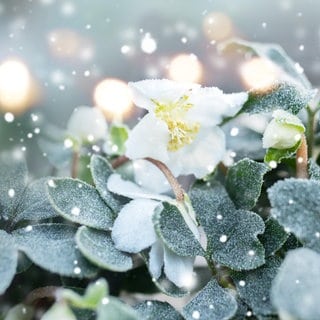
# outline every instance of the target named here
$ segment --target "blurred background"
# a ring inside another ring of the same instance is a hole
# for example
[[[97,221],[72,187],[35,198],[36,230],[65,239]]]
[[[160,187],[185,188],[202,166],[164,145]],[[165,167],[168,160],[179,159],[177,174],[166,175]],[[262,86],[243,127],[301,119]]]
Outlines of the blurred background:
[[[103,111],[108,121],[121,118],[132,126],[142,114],[132,105],[126,82],[151,78],[166,78],[197,82],[207,86],[218,86],[226,92],[247,90],[262,81],[271,81],[275,78],[274,70],[263,60],[238,54],[221,53],[218,49],[221,42],[233,37],[265,43],[271,42],[280,44],[305,72],[315,87],[320,86],[320,25],[319,21],[320,1],[312,0],[200,0],[135,0],[90,0],[0,0],[0,151],[16,147],[26,153],[32,173],[36,176],[48,174],[45,155],[38,147],[37,139],[49,125],[64,128],[73,109],[79,105],[98,106]]]

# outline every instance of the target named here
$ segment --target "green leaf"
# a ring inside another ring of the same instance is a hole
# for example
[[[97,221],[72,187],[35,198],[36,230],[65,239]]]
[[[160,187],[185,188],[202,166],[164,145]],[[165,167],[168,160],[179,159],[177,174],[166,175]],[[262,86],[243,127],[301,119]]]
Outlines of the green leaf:
[[[112,320],[138,320],[140,319],[138,315],[131,307],[112,297],[105,297],[102,301],[97,310],[97,320],[107,320],[105,319]]]
[[[0,295],[4,293],[9,286],[16,272],[18,255],[17,249],[13,238],[11,235],[0,229]]]
[[[275,219],[271,218],[270,218],[266,221],[265,226],[265,232],[261,235],[258,236],[259,239],[264,246],[265,250],[265,256],[268,257],[272,255],[280,249],[288,239],[289,235],[283,228]]]
[[[91,160],[90,167],[93,180],[97,190],[102,198],[110,208],[116,213],[118,213],[122,207],[119,201],[115,199],[113,194],[108,191],[107,186],[107,182],[110,175],[114,172],[111,166],[106,159],[102,157],[97,155],[92,155]]]
[[[264,164],[256,162],[247,158],[241,160],[231,167],[228,171],[226,183],[226,188],[230,196],[237,208],[249,210],[254,207],[260,195],[263,182],[263,176],[269,171],[268,167]]]
[[[125,151],[125,143],[128,138],[128,127],[123,125],[112,125],[109,130],[109,139],[107,142],[107,152],[108,154],[117,155],[123,155]]]
[[[271,294],[272,302],[279,313],[281,319],[292,319],[315,320],[320,319],[320,289],[320,255],[310,249],[304,248],[300,248],[289,252],[280,268],[280,270],[273,283]]]
[[[140,320],[183,320],[183,317],[168,303],[159,301],[152,300],[148,301],[145,301],[138,304],[133,307],[136,311],[138,315]]]
[[[272,208],[271,211],[272,216],[284,227],[287,232],[291,232],[306,246],[320,252],[320,217],[319,213],[320,183],[314,180],[295,179],[291,178],[278,182],[268,189],[268,193]]]
[[[80,308],[87,309],[95,310],[100,303],[101,303],[102,299],[108,295],[108,285],[106,281],[102,278],[96,281],[88,286],[83,296],[80,295],[73,291],[69,289],[63,289],[60,294],[62,298],[74,307]]]
[[[0,200],[1,208],[0,215],[5,219],[12,219],[14,216],[16,208],[20,200],[26,186],[27,180],[27,173],[28,175],[26,164],[22,156],[10,153],[5,153],[0,156]]]
[[[229,267],[234,270],[248,270],[256,268],[260,266],[265,262],[264,257],[264,248],[256,236],[264,232],[264,223],[260,216],[252,212],[244,210],[237,210],[223,187],[217,183],[213,183],[211,187],[205,186],[200,186],[196,187],[191,190],[191,199],[198,218],[208,238],[208,251],[214,261]]]
[[[33,308],[29,306],[22,304],[17,304],[8,311],[4,319],[5,320],[33,320],[34,318],[34,313],[35,313]]]
[[[90,261],[94,264],[102,268],[114,271],[123,272],[128,270],[132,268],[133,264],[130,255],[116,249],[110,235],[111,234],[104,231],[93,229],[83,226],[78,229],[76,236],[76,241],[79,248],[83,255]]]
[[[163,210],[156,211],[153,217],[153,220],[156,232],[166,245],[170,249],[177,254],[183,256],[189,256],[204,255],[204,251],[201,246],[199,242],[194,235],[187,225],[181,213],[177,207],[168,203],[163,203]]]
[[[68,320],[77,320],[75,316],[72,311],[66,303],[62,302],[57,302],[42,316],[41,320],[55,320],[59,319]]]
[[[113,213],[101,198],[98,192],[93,187],[82,181],[74,179],[66,178],[64,179],[55,179],[48,182],[48,190],[51,203],[61,216],[71,221],[91,227],[104,230],[112,228],[113,222]]]
[[[200,320],[219,320],[230,319],[236,313],[237,309],[237,303],[235,299],[231,293],[226,289],[220,287],[215,279],[213,279],[186,305],[183,309],[182,314],[186,320],[202,319]]]
[[[308,169],[310,178],[312,180],[320,181],[320,166],[312,159],[309,160],[309,165]]]
[[[13,232],[18,248],[22,251],[36,264],[41,267],[54,273],[57,273],[64,276],[76,277],[80,278],[87,277],[91,277],[95,275],[96,269],[84,259],[79,250],[77,249],[75,241],[76,227],[70,225],[60,224],[40,224],[28,229],[28,227],[16,230]]]
[[[277,257],[270,257],[266,262],[266,264],[254,270],[248,271],[237,272],[233,272],[231,276],[234,282],[242,300],[250,307],[255,315],[272,315],[276,313],[271,303],[270,298],[270,294],[271,284],[276,275],[281,264],[281,259]]]
[[[303,89],[302,87],[298,87],[291,83],[281,82],[275,84],[266,90],[262,90],[254,89],[249,92],[249,96],[247,100],[239,113],[243,113],[244,112],[252,114],[259,113],[269,112],[277,109],[281,109],[296,114],[310,102],[314,95],[314,91]]]
[[[282,159],[290,158],[291,157],[295,154],[297,150],[300,146],[301,145],[301,141],[299,141],[294,147],[287,149],[279,149],[271,148],[267,149],[266,155],[265,156],[264,161],[272,167],[274,167],[269,163],[273,162],[280,163]]]

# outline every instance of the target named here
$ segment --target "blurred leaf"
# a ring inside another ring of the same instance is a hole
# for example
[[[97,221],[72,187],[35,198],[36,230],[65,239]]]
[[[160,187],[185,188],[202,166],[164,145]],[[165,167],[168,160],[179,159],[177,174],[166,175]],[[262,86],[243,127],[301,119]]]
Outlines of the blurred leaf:
[[[114,271],[123,272],[128,270],[132,268],[133,264],[130,255],[120,251],[116,249],[109,233],[101,230],[93,229],[83,226],[78,229],[76,236],[76,241],[78,246],[80,250],[86,258],[94,264],[102,268]]]
[[[277,257],[270,257],[266,262],[266,264],[254,270],[248,271],[237,272],[233,272],[231,276],[234,282],[242,300],[250,307],[255,315],[270,315],[277,314],[271,303],[270,298],[270,294],[271,284],[273,280],[277,273],[281,263],[281,259]]]
[[[234,270],[248,270],[256,268],[260,266],[265,262],[264,259],[265,252],[263,246],[258,240],[257,235],[263,233],[264,229],[264,222],[258,215],[253,212],[242,210],[237,210],[223,187],[217,183],[212,183],[211,187],[205,186],[194,187],[191,191],[191,199],[198,218],[208,238],[208,251],[214,261],[229,267]]]
[[[148,301],[145,301],[138,304],[133,307],[136,311],[138,315],[140,320],[183,320],[183,317],[168,303],[159,301],[152,300]]]
[[[204,251],[201,246],[199,242],[194,235],[187,225],[181,213],[177,207],[168,203],[163,203],[163,210],[156,211],[153,217],[153,220],[156,232],[169,249],[181,256],[189,256],[204,255]]]
[[[80,278],[93,276],[97,270],[83,258],[80,252],[76,247],[75,236],[77,228],[70,225],[60,224],[41,224],[26,228],[18,229],[13,232],[18,248],[24,252],[34,263],[41,267],[54,273],[57,273],[64,276],[76,277]]]
[[[117,155],[123,155],[125,151],[125,143],[128,138],[128,127],[124,125],[112,125],[109,130],[109,141],[107,141],[107,150],[106,150],[108,154]]]
[[[4,319],[5,320],[33,320],[34,318],[34,310],[32,307],[22,304],[17,304],[8,311]]]
[[[113,213],[101,198],[97,191],[94,188],[83,181],[69,178],[57,179],[51,180],[48,184],[48,190],[51,201],[54,207],[59,213],[62,216],[68,220],[91,227],[99,229],[108,229],[112,227],[113,223]]]
[[[91,161],[90,165],[92,177],[97,190],[102,198],[110,208],[112,210],[116,213],[120,212],[121,206],[119,201],[114,198],[113,194],[108,191],[107,186],[107,182],[109,177],[114,171],[108,161],[102,157],[94,154],[91,158]]]
[[[260,195],[263,182],[263,176],[269,171],[268,167],[264,164],[256,162],[247,158],[241,160],[231,167],[228,171],[226,183],[226,188],[228,192],[230,197],[233,201],[237,208],[245,209],[249,210],[254,207]]]
[[[286,231],[291,232],[306,246],[320,252],[320,218],[319,214],[320,184],[318,181],[312,180],[294,179],[293,178],[280,181],[273,185],[268,191],[269,198],[272,206],[271,213],[274,218],[284,227]]]
[[[235,314],[237,310],[237,303],[235,299],[231,293],[226,289],[220,287],[215,279],[212,279],[183,309],[182,314],[186,320],[202,319],[200,320],[220,320],[231,319]]]
[[[271,294],[272,302],[279,313],[281,319],[294,319],[313,320],[320,319],[320,289],[320,255],[310,249],[304,248],[299,248],[288,253],[273,283]]]
[[[63,302],[56,302],[41,318],[41,320],[55,320],[59,319],[68,320],[77,320],[71,309],[70,309],[68,305]]]
[[[11,235],[0,229],[0,295],[4,293],[9,286],[16,272],[18,255],[17,249],[13,238]]]

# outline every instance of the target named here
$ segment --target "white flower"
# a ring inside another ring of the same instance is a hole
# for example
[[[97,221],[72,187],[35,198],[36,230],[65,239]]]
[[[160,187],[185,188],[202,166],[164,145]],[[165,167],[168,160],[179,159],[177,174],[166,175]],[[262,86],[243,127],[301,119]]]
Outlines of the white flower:
[[[266,128],[263,137],[263,148],[288,149],[294,147],[300,141],[305,130],[304,126],[300,119],[290,113],[283,110],[277,110],[272,114],[273,118]]]
[[[107,134],[108,127],[104,116],[102,112],[98,108],[94,108],[85,106],[81,106],[76,108],[75,108],[69,119],[67,126],[67,130],[69,135],[76,140],[81,143],[86,142],[94,142],[101,139],[105,138]]]
[[[125,205],[119,213],[114,223],[111,235],[117,249],[131,253],[138,253],[147,248],[151,247],[149,255],[149,270],[151,275],[156,279],[160,278],[162,271],[162,267],[164,267],[164,272],[169,280],[179,287],[187,285],[192,277],[194,257],[183,257],[178,255],[169,249],[156,234],[153,223],[152,218],[156,210],[160,210],[162,206],[161,202],[165,201],[178,206],[177,202],[168,196],[156,194],[146,189],[142,188],[130,181],[123,180],[119,174],[112,174],[108,180],[107,186],[110,191],[117,194],[134,199]],[[180,210],[187,224],[197,239],[199,239],[199,234],[192,217],[186,211],[183,211],[180,205]]]
[[[162,80],[146,80],[128,84],[133,92],[133,99],[136,105],[147,110],[148,114],[133,128],[126,143],[126,155],[131,159],[137,159],[149,157],[159,160],[166,164],[176,176],[182,174],[194,174],[197,178],[201,178],[210,173],[223,158],[225,153],[225,137],[223,132],[217,125],[226,117],[235,115],[247,98],[247,93],[225,94],[217,88],[202,88],[198,85],[179,83],[164,79]]]

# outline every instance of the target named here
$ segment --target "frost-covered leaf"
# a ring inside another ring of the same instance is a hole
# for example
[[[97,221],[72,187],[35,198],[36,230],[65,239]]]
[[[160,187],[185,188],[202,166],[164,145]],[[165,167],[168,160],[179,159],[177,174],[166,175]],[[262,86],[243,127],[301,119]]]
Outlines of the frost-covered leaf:
[[[283,228],[275,219],[271,218],[270,218],[266,221],[265,226],[265,232],[261,235],[258,236],[265,249],[265,256],[268,257],[272,255],[282,247],[286,241],[288,239],[289,235]]]
[[[105,319],[112,320],[138,320],[140,319],[138,315],[135,310],[134,311],[131,307],[112,297],[105,297],[102,301],[97,310],[97,320],[107,320]]]
[[[87,287],[83,296],[80,295],[73,291],[69,289],[62,289],[62,292],[59,293],[59,297],[60,297],[66,301],[71,305],[78,308],[88,309],[95,310],[97,306],[101,303],[102,299],[107,296],[108,292],[108,284],[102,277]]]
[[[33,182],[26,188],[18,207],[17,212],[15,216],[15,221],[28,220],[39,220],[43,219],[52,218],[58,215],[56,211],[52,206],[49,200],[48,195],[46,190],[48,181],[51,179],[49,178],[42,178]]]
[[[182,215],[177,207],[168,203],[163,203],[163,211],[157,211],[153,217],[153,221],[155,226],[155,229],[158,235],[164,242],[168,247],[171,250],[177,254],[183,256],[189,256],[204,255],[204,252],[199,242],[189,228],[186,223]]]
[[[301,145],[301,141],[299,141],[294,147],[287,149],[279,149],[271,148],[267,149],[266,156],[265,154],[264,161],[268,164],[270,164],[272,162],[277,162],[277,163],[281,162],[282,159],[290,158],[291,157],[295,154],[297,150],[300,146]]]
[[[34,318],[34,310],[32,307],[21,303],[22,304],[18,304],[11,308],[7,313],[4,319],[5,320],[33,320]]]
[[[111,166],[107,161],[107,160],[102,157],[94,154],[91,158],[90,167],[93,180],[97,190],[102,198],[113,211],[117,213],[121,210],[121,205],[118,200],[114,198],[113,194],[108,191],[107,186],[107,182],[110,175],[114,172]]]
[[[97,269],[84,259],[77,247],[74,239],[77,229],[76,227],[70,225],[60,224],[40,224],[28,229],[28,227],[16,230],[13,232],[18,248],[22,251],[36,264],[41,267],[54,273],[57,273],[64,276],[76,277],[80,278],[93,276]]]
[[[241,110],[241,112],[251,113],[249,114],[269,112],[278,109],[282,109],[291,113],[296,114],[310,102],[314,95],[313,91],[304,89],[303,87],[298,87],[291,83],[281,82],[275,84],[266,90],[262,90],[254,89],[249,92],[249,97]]]
[[[226,188],[231,198],[235,204],[237,208],[245,209],[250,210],[256,203],[260,195],[263,182],[263,176],[268,172],[268,167],[264,164],[256,162],[247,158],[241,160],[231,167],[228,171],[226,183]]]
[[[18,255],[17,249],[13,238],[11,235],[0,229],[0,295],[5,292],[5,291],[9,286],[16,272]]]
[[[248,271],[237,272],[233,272],[231,276],[236,286],[241,298],[252,310],[255,315],[272,315],[276,313],[271,303],[270,298],[270,294],[271,284],[277,273],[281,263],[281,259],[277,257],[270,257],[266,262],[266,264],[254,270]]]
[[[284,227],[286,231],[290,231],[306,246],[320,252],[320,215],[319,210],[320,188],[320,183],[314,180],[298,179],[291,178],[283,181],[279,181],[268,190],[269,198],[272,206],[271,213],[274,218]]]
[[[113,221],[113,213],[101,198],[98,192],[93,187],[82,181],[74,179],[67,178],[65,179],[56,179],[48,181],[48,190],[51,202],[56,210],[65,218],[71,221],[91,227],[99,229],[108,229],[112,227]]]
[[[312,85],[306,77],[300,65],[292,60],[283,49],[282,47],[276,44],[270,43],[259,43],[246,41],[238,39],[233,39],[225,45],[228,46],[235,46],[246,50],[255,54],[256,55],[271,61],[279,67],[293,80],[299,83],[303,86],[308,89],[312,88]]]
[[[102,268],[114,271],[122,272],[131,269],[133,264],[130,255],[116,249],[109,233],[101,230],[97,230],[83,226],[78,229],[76,237],[76,241],[79,248],[83,255],[90,261],[94,264]]]
[[[191,192],[191,199],[198,218],[208,238],[208,252],[212,255],[212,259],[217,262],[236,270],[248,270],[256,268],[263,264],[265,252],[263,246],[258,240],[257,235],[263,233],[264,229],[264,222],[258,215],[253,212],[242,210],[236,210],[225,189],[219,183],[213,183],[212,187],[200,186],[193,188]]]
[[[136,311],[138,315],[140,320],[183,320],[183,317],[168,303],[159,301],[152,300],[148,301],[145,301],[138,304],[133,307]]]
[[[62,302],[56,302],[41,318],[41,320],[55,320],[59,319],[68,320],[77,320],[75,316],[70,308],[66,303]]]
[[[237,303],[235,299],[231,293],[227,290],[220,287],[215,279],[212,279],[183,309],[182,314],[186,320],[202,319],[203,320],[224,320],[231,319],[233,315],[235,315],[237,308]]]
[[[15,210],[20,200],[26,186],[27,180],[27,173],[28,175],[26,164],[24,158],[20,155],[9,153],[0,155],[0,202],[1,206],[0,209],[0,214],[3,218],[8,219],[12,219],[15,213]]]
[[[313,251],[307,248],[299,248],[288,253],[273,283],[271,294],[272,303],[278,311],[282,319],[316,320],[320,318],[320,255]]]
[[[239,295],[238,295],[235,297],[238,305],[236,313],[231,319],[232,320],[241,320],[245,319],[248,311],[248,307],[244,302],[244,301],[240,299]]]
[[[315,161],[311,159],[309,162],[309,166],[308,168],[310,179],[320,181],[320,167]]]

